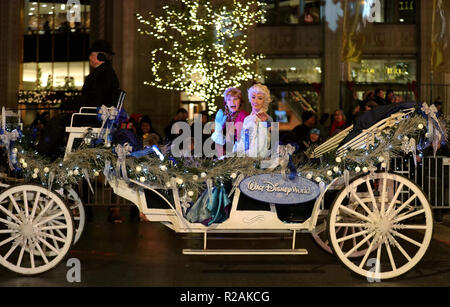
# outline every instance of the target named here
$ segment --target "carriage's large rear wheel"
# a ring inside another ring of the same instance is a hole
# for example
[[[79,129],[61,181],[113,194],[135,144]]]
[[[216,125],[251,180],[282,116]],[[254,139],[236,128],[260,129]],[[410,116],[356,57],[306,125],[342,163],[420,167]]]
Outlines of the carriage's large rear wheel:
[[[43,187],[34,185],[21,185],[7,189],[0,194],[0,264],[14,272],[26,275],[31,275],[45,272],[55,267],[67,254],[73,242],[74,230],[74,225],[70,210],[62,200],[59,195]]]
[[[425,195],[416,184],[401,176],[383,172],[370,175],[357,179],[351,183],[339,194],[331,208],[328,220],[328,232],[330,244],[334,254],[351,270],[363,276],[373,279],[387,279],[396,277],[405,273],[413,268],[421,260],[431,242],[433,226],[432,209]],[[343,233],[339,230],[343,228],[359,229],[356,233]],[[363,250],[359,258],[350,257]],[[369,195],[369,202],[365,196]]]

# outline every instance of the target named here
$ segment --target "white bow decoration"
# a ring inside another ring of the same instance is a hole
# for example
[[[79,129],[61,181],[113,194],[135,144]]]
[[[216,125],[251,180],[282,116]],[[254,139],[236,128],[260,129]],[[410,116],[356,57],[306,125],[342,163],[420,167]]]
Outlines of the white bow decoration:
[[[115,151],[118,156],[117,162],[116,165],[117,172],[116,176],[121,176],[126,180],[128,180],[126,165],[126,157],[131,154],[132,150],[132,146],[131,146],[127,143],[126,142],[123,146],[121,145],[117,145],[115,149]]]
[[[2,135],[0,135],[0,139],[2,144],[6,147],[7,151],[8,159],[11,170],[14,170],[14,167],[11,158],[10,151],[10,143],[13,141],[17,141],[20,135],[18,131],[16,130],[11,131],[13,132],[9,132],[5,130],[4,130]]]
[[[434,105],[428,106],[427,103],[423,103],[421,110],[428,116],[427,123],[427,139],[431,141],[433,147],[434,157],[438,149],[438,147],[442,140],[443,135],[443,130],[438,119],[436,115],[438,111]]]
[[[108,138],[109,130],[110,129],[107,125],[105,129],[105,126],[108,121],[112,121],[116,119],[119,113],[118,109],[114,107],[109,108],[104,105],[103,104],[98,113],[101,117],[102,122],[100,138],[104,138],[106,143]]]

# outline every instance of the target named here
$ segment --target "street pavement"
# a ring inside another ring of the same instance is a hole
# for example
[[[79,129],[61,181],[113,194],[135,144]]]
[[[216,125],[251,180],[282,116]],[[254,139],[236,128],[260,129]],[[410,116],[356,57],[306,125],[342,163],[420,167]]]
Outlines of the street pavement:
[[[131,221],[127,219],[121,224],[107,223],[106,212],[107,208],[97,208],[93,220],[87,223],[85,230],[80,240],[58,266],[52,270],[34,277],[23,277],[0,267],[0,287],[190,287],[323,287],[446,287],[450,286],[450,217],[446,214],[441,222],[436,223],[433,239],[427,252],[421,262],[409,272],[393,280],[378,282],[372,282],[352,272],[342,265],[336,257],[323,251],[312,239],[310,234],[298,234],[296,244],[296,248],[306,248],[310,254],[303,256],[188,256],[182,254],[182,248],[202,248],[202,237],[176,233],[159,223]],[[210,242],[210,248],[227,246],[231,244],[236,248],[254,247],[259,248],[289,248],[291,243],[289,235],[253,235],[231,241],[226,235],[221,235]],[[81,267],[80,282],[70,282],[67,278],[70,267],[68,259],[78,259]],[[121,209],[127,218],[126,208]]]

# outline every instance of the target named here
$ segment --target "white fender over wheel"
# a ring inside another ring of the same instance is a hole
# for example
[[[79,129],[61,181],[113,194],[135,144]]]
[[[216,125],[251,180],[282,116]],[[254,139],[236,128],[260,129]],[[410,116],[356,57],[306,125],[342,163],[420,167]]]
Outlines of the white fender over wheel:
[[[20,274],[31,275],[43,273],[53,268],[65,257],[73,243],[74,233],[74,225],[71,212],[59,195],[43,187],[35,185],[22,185],[8,188],[0,194],[0,264],[12,271]]]
[[[57,191],[63,198],[71,211],[74,222],[75,233],[73,245],[75,245],[79,240],[83,232],[85,226],[86,220],[86,215],[84,206],[79,196],[72,187],[68,186],[70,187],[65,187],[59,191]]]
[[[375,280],[394,278],[411,270],[423,257],[431,241],[433,228],[432,209],[425,195],[417,185],[408,179],[398,175],[383,172],[358,178],[347,186],[337,197],[330,210],[328,221],[328,233],[331,248],[340,261],[351,270],[367,278]],[[358,231],[351,233],[342,233],[341,228],[352,228]],[[350,256],[359,252],[360,258]]]

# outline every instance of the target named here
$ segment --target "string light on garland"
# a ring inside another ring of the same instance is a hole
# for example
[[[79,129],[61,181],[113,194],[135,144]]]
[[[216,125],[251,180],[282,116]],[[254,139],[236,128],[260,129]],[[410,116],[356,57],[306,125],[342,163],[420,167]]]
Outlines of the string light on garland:
[[[158,41],[158,47],[150,52],[152,67],[151,71],[153,80],[144,82],[147,85],[169,90],[185,91],[189,96],[195,96],[207,102],[210,114],[217,112],[215,101],[228,87],[239,87],[242,82],[259,78],[260,76],[254,73],[253,65],[264,56],[260,55],[248,56],[248,38],[246,32],[250,26],[265,22],[264,3],[259,1],[232,0],[224,5],[213,4],[213,0],[181,0],[182,6],[164,6],[162,16],[155,16],[150,12],[147,20],[141,14],[136,14],[138,22],[143,26],[137,30],[140,34],[150,36]]]

